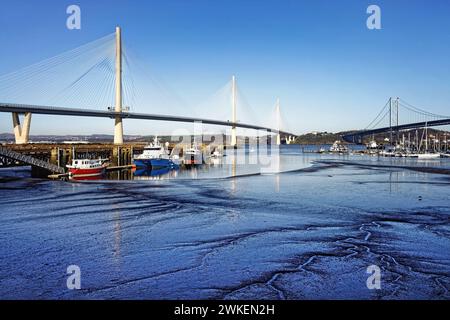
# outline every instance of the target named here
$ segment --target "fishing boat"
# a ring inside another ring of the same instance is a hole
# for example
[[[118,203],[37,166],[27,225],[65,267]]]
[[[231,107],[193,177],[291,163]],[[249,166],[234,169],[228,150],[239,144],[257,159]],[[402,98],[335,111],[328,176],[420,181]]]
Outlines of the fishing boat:
[[[98,178],[104,175],[107,164],[108,159],[94,159],[96,160],[88,159],[73,159],[71,164],[66,166],[69,170],[69,179],[77,179],[82,180],[80,179]]]
[[[156,135],[152,143],[144,147],[143,153],[133,158],[133,160],[136,167],[154,168],[159,168],[170,167],[174,165],[170,158],[168,153],[164,147],[159,142]]]
[[[203,163],[202,158],[202,154],[201,152],[195,144],[194,144],[184,152],[184,164],[187,165],[199,165]]]

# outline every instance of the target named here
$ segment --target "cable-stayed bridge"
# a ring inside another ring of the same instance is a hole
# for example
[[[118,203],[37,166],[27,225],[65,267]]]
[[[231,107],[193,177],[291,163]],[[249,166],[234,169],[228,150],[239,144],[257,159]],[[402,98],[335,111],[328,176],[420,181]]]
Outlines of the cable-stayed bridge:
[[[190,117],[152,114],[142,113],[106,111],[91,109],[85,109],[67,108],[47,106],[26,105],[18,104],[10,104],[0,103],[0,111],[13,113],[24,114],[30,113],[35,114],[51,115],[72,116],[88,117],[109,118],[133,119],[165,121],[191,123],[199,122],[205,124],[224,126],[229,126],[250,129],[266,131],[287,135],[293,135],[291,134],[277,129],[265,127],[257,125],[219,120]]]
[[[343,139],[348,142],[353,143],[362,144],[365,137],[372,136],[383,133],[388,135],[388,139],[391,144],[398,143],[400,138],[400,132],[410,132],[419,129],[450,125],[450,115],[443,115],[435,114],[413,105],[400,98],[390,98],[378,114],[365,129],[357,131],[344,135]]]
[[[118,26],[115,33],[33,65],[0,77],[0,112],[11,113],[16,144],[24,144],[29,142],[32,114],[104,118],[114,118],[114,144],[119,145],[123,144],[123,119],[135,119],[180,122],[199,122],[203,124],[231,127],[231,145],[235,146],[237,142],[237,128],[260,130],[268,134],[275,134],[279,143],[283,134],[287,140],[293,140],[294,135],[283,127],[279,104],[277,104],[275,117],[266,122],[257,121],[258,113],[253,111],[238,88],[235,77],[214,96],[212,101],[207,101],[195,109],[184,105],[182,99],[168,89],[157,79],[149,75],[148,69],[123,46],[121,30]],[[22,125],[19,117],[20,113],[25,115]],[[150,113],[135,111],[150,110]]]

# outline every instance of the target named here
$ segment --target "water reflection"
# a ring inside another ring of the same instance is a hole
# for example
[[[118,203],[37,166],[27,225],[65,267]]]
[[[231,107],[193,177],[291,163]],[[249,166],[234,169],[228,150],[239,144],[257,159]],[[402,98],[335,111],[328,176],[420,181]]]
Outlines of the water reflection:
[[[421,161],[411,158],[386,158],[375,156],[353,154],[338,155],[340,154],[321,154],[309,152],[302,152],[301,147],[293,145],[288,146],[281,146],[278,153],[269,152],[269,155],[265,155],[264,150],[261,152],[244,149],[228,150],[220,157],[206,157],[201,165],[181,165],[175,170],[165,168],[154,170],[139,168],[135,171],[129,170],[124,170],[117,172],[109,172],[106,179],[115,180],[154,180],[177,179],[212,179],[238,177],[263,174],[268,175],[297,170],[309,167],[317,161],[325,160],[357,162],[362,164],[377,165],[393,165],[449,168],[450,159],[442,159],[434,161]],[[279,190],[279,180],[274,180],[277,185],[275,191]],[[236,190],[232,181],[232,191]]]
[[[392,172],[394,171],[390,171],[389,174],[389,193],[393,193],[394,190],[396,194],[397,193],[399,192],[399,173],[398,171]],[[395,190],[392,189],[394,188]]]
[[[103,180],[107,177],[106,176],[104,173],[103,175],[99,175],[87,176],[89,175],[83,176],[74,176],[70,177],[70,180],[77,181],[88,181]]]
[[[133,176],[133,174],[131,170],[118,170],[120,171],[116,171],[108,172],[104,178],[102,179],[106,178],[108,180],[132,180]]]
[[[136,180],[157,180],[166,178],[176,178],[178,173],[178,170],[167,167],[165,168],[152,169],[146,168],[140,168],[134,171],[133,174],[133,179]]]

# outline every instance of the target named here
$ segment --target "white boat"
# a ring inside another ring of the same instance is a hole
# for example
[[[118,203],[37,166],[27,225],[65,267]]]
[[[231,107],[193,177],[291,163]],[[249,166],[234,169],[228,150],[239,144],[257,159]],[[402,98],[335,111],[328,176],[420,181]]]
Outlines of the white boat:
[[[339,141],[335,141],[333,145],[330,147],[329,151],[334,153],[338,152],[339,153],[348,152],[348,148]]]
[[[379,151],[380,156],[389,157],[395,157],[396,151],[394,146],[390,145],[386,145],[382,148],[384,149],[380,152]]]
[[[425,146],[424,153],[419,153],[418,155],[418,159],[426,160],[429,159],[435,159],[440,158],[440,153],[432,153],[427,150],[429,150],[428,145],[429,147],[428,140],[428,126],[426,122],[425,127]]]
[[[368,150],[374,149],[378,149],[378,145],[376,141],[374,140],[373,140],[369,142],[366,147],[367,147]]]
[[[438,153],[424,153],[422,154],[418,154],[418,159],[435,159],[440,158],[441,155]]]
[[[386,157],[395,157],[395,152],[384,150],[380,152],[380,155]]]
[[[195,165],[202,164],[202,154],[201,152],[195,144],[192,145],[192,146],[184,151],[184,164],[187,165]]]
[[[416,153],[408,153],[407,152],[406,157],[414,158],[418,158],[418,154]]]

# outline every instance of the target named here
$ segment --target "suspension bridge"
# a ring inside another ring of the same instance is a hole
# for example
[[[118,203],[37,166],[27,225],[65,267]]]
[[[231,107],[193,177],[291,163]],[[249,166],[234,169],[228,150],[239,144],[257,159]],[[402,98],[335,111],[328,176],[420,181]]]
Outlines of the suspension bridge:
[[[231,88],[225,87],[229,93],[227,98],[231,98],[227,107],[220,103],[212,103],[204,108],[209,111],[218,107],[222,112],[224,108],[231,109],[231,117],[209,118],[202,116],[187,116],[172,114],[133,112],[138,109],[169,110],[177,111],[173,104],[165,103],[158,107],[159,100],[152,97],[146,85],[154,83],[153,79],[142,78],[138,86],[134,71],[145,70],[140,66],[133,66],[132,60],[123,48],[121,28],[117,27],[115,33],[70,51],[5,76],[0,77],[0,101],[0,112],[12,114],[12,124],[16,144],[28,144],[33,114],[43,115],[106,118],[114,119],[114,145],[124,144],[123,120],[128,119],[135,119],[208,124],[231,128],[230,146],[237,146],[237,128],[260,130],[269,135],[276,135],[276,140],[279,145],[283,134],[288,141],[293,141],[294,134],[282,129],[279,101],[276,107],[277,116],[266,125],[238,120],[238,107],[246,104],[239,102],[239,92],[234,75],[231,81]],[[183,107],[183,111],[192,114],[190,107]],[[159,84],[154,92],[161,93],[161,88]],[[18,115],[24,115],[23,125]],[[254,119],[249,117],[249,121]]]
[[[365,129],[349,133],[342,137],[346,142],[360,144],[364,144],[364,137],[373,136],[379,134],[387,134],[389,144],[398,144],[400,140],[400,133],[410,132],[419,129],[450,125],[450,116],[435,114],[425,110],[424,108],[417,107],[399,98],[390,98],[378,114]]]

